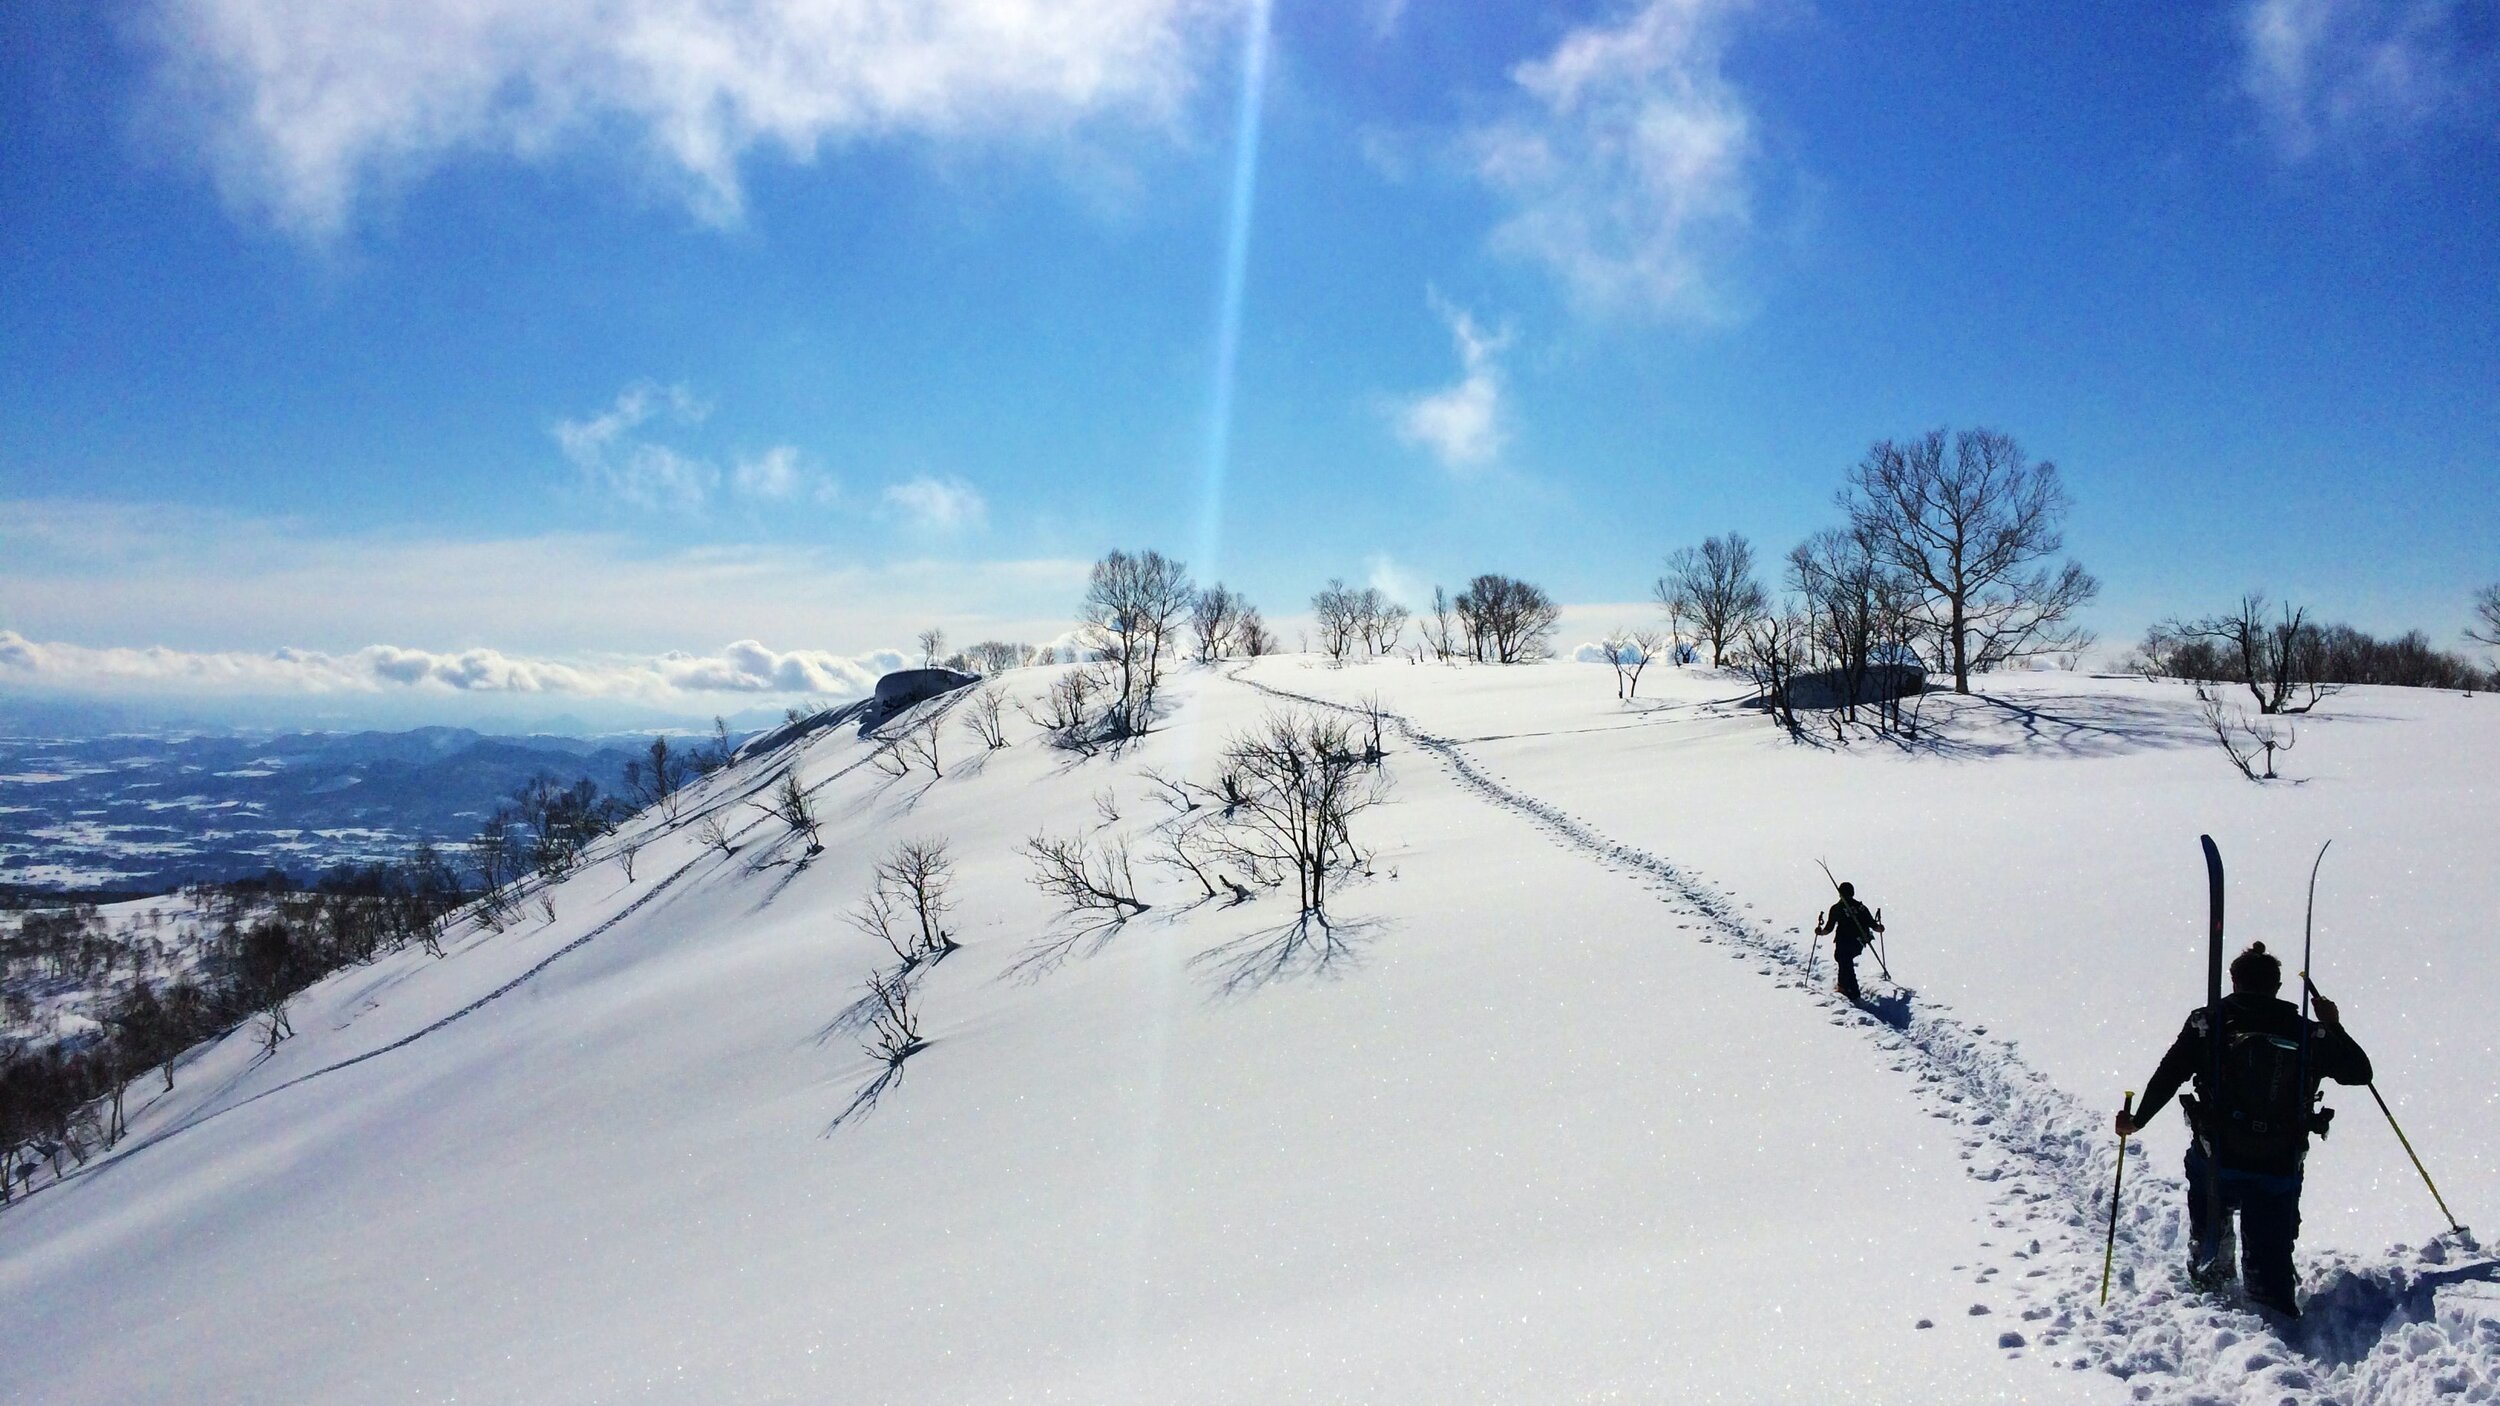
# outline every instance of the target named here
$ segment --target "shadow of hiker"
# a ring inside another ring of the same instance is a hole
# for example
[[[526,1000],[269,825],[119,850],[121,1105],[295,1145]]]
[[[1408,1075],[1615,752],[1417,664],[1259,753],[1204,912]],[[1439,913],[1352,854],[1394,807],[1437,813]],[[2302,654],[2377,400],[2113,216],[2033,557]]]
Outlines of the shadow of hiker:
[[[1911,1019],[1911,997],[1915,994],[1907,988],[1898,988],[1890,993],[1870,994],[1859,1003],[1859,1007],[1884,1024],[1896,1030],[1907,1030]]]
[[[2387,1336],[2432,1319],[2438,1310],[2434,1299],[2439,1289],[2463,1283],[2500,1283],[2500,1263],[2484,1262],[2424,1273],[2405,1265],[2334,1269],[2320,1288],[2306,1297],[2301,1318],[2282,1333],[2285,1343],[2313,1361],[2332,1367],[2349,1365],[2369,1356]]]
[[[1190,966],[1210,972],[1218,996],[1242,995],[1273,983],[1301,976],[1331,977],[1344,968],[1361,966],[1361,952],[1387,924],[1377,919],[1346,923],[1332,922],[1323,915],[1305,913],[1276,928],[1260,930],[1202,952],[1191,959]]]

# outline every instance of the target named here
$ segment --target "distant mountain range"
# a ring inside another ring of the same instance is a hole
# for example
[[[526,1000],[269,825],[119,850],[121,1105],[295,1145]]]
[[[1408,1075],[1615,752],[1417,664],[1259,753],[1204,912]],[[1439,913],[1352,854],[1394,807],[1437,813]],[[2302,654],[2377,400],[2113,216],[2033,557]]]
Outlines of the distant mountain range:
[[[0,736],[0,887],[55,891],[162,892],[193,880],[238,878],[276,868],[303,879],[335,863],[403,856],[425,838],[441,843],[466,840],[500,800],[541,771],[568,782],[584,777],[613,792],[642,743],[640,738],[496,737],[461,728],[425,727],[408,731],[256,735],[130,734],[83,737]]]

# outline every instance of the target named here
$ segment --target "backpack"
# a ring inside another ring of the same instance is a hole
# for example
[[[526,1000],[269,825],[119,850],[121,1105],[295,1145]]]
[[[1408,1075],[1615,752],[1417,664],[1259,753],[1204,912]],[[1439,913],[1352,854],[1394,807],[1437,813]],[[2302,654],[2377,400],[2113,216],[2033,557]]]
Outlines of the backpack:
[[[2245,1163],[2297,1159],[2306,1149],[2311,1099],[2300,1043],[2296,1038],[2254,1030],[2231,1030],[2226,1024],[2220,1090],[2214,1091],[2212,1136],[2218,1153],[2226,1162]]]
[[[1871,945],[1871,915],[1862,903],[1854,898],[1840,900],[1834,907],[1834,949],[1848,955]]]

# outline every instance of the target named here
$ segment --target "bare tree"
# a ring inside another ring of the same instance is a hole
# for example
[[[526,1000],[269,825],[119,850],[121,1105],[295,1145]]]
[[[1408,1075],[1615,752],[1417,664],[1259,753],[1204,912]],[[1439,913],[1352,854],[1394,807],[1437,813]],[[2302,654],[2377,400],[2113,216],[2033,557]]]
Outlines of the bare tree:
[[[1097,849],[1080,834],[1064,839],[1038,834],[1026,841],[1023,850],[1036,866],[1031,882],[1061,903],[1063,913],[1102,912],[1117,922],[1147,910],[1149,905],[1137,899],[1130,856],[1125,843],[1116,840]]]
[[[1368,655],[1379,656],[1394,652],[1410,615],[1406,607],[1391,600],[1378,587],[1366,587],[1353,595],[1356,627]]]
[[[1739,533],[1709,537],[1698,547],[1680,548],[1668,558],[1665,574],[1653,589],[1664,603],[1681,602],[1694,619],[1699,637],[1710,642],[1713,668],[1724,665],[1730,645],[1743,638],[1751,622],[1767,608],[1767,597],[1755,573],[1755,559],[1751,543]]]
[[[1668,647],[1675,663],[1680,667],[1684,661],[1683,630],[1685,622],[1693,617],[1692,601],[1681,574],[1675,567],[1674,559],[1670,558],[1668,569],[1653,582],[1653,596],[1666,615],[1668,623]]]
[[[666,735],[655,735],[643,757],[628,762],[624,771],[625,788],[629,798],[638,806],[658,805],[665,819],[674,824],[681,789],[691,765],[683,755],[672,751]]]
[[[1003,688],[989,685],[974,693],[965,705],[965,727],[989,750],[998,750],[1009,746],[1003,727],[1005,696]]]
[[[705,846],[717,850],[724,858],[734,855],[736,846],[734,840],[716,812],[705,816],[698,828],[698,837]]]
[[[1190,622],[1198,662],[1208,663],[1225,655],[1234,645],[1241,614],[1248,604],[1244,599],[1218,582],[1196,593],[1190,608]]]
[[[943,923],[954,905],[952,894],[954,870],[945,839],[900,842],[875,866],[875,889],[909,924],[908,947],[898,953],[911,964],[955,950],[959,945]]]
[[[1636,698],[1640,675],[1665,646],[1665,634],[1653,629],[1626,631],[1618,630],[1600,642],[1599,651],[1615,671],[1619,701]]]
[[[1240,654],[1247,658],[1256,659],[1275,652],[1277,647],[1276,636],[1266,628],[1258,609],[1244,604],[1235,631]]]
[[[1817,533],[1791,551],[1788,558],[1789,587],[1797,594],[1808,635],[1808,652],[1826,661],[1843,715],[1854,722],[1859,703],[1871,697],[1873,676],[1886,624],[1883,612],[1899,597],[1887,590],[1888,581],[1864,531],[1829,529]]]
[[[941,747],[944,713],[937,707],[929,706],[907,721],[894,740],[898,751],[910,761],[926,766],[934,777],[941,777]]]
[[[2469,627],[2465,633],[2468,640],[2500,649],[2500,582],[2481,588],[2474,597],[2475,624]]]
[[[1467,632],[1470,657],[1478,661],[1510,664],[1547,657],[1560,610],[1542,589],[1524,581],[1493,573],[1475,576],[1453,605]]]
[[[1340,579],[1333,578],[1310,600],[1314,621],[1319,633],[1322,653],[1335,665],[1341,665],[1351,651],[1360,631],[1360,614],[1356,594]]]
[[[930,627],[917,635],[916,644],[923,657],[923,667],[935,667],[944,649],[945,633],[940,627]]]
[[[1807,656],[1809,628],[1801,612],[1792,607],[1764,609],[1747,622],[1738,661],[1754,681],[1774,720],[1792,733],[1800,731],[1791,685]]]
[[[2246,593],[2233,612],[2190,621],[2167,620],[2156,625],[2147,636],[2146,651],[2175,665],[2223,674],[2247,686],[2261,714],[2304,713],[2340,689],[2326,680],[2324,632],[2307,620],[2306,610],[2284,602],[2276,615],[2264,593]],[[2183,644],[2209,646],[2219,657],[2178,647]]]
[[[2097,594],[2098,582],[2070,557],[2054,570],[2045,563],[2063,549],[2061,524],[2069,504],[2054,464],[2029,460],[2013,437],[1983,428],[1956,433],[1949,459],[1941,428],[1911,442],[1878,441],[1852,471],[1838,501],[1887,566],[1908,576],[1923,592],[1917,608],[1954,674],[1956,692],[1968,694],[1970,675],[2019,659],[2081,648],[2088,638],[2070,618]]]
[[[1107,828],[1118,824],[1121,818],[1116,790],[1107,786],[1096,791],[1092,797],[1093,807],[1103,827]]]
[[[1257,728],[1234,737],[1224,752],[1227,821],[1214,835],[1221,850],[1255,868],[1268,864],[1296,874],[1301,913],[1323,915],[1331,875],[1364,863],[1351,835],[1350,822],[1383,796],[1383,773],[1365,764],[1343,719],[1306,712],[1285,711],[1270,714]]]
[[[1424,642],[1432,651],[1437,660],[1447,662],[1458,656],[1464,648],[1456,633],[1454,609],[1445,589],[1435,584],[1429,620],[1423,625]]]
[[[807,790],[801,782],[794,766],[783,771],[768,803],[751,803],[782,821],[791,833],[803,838],[808,855],[820,853],[823,847],[818,837],[819,825]]]
[[[1085,645],[1111,666],[1117,687],[1109,721],[1116,736],[1135,736],[1150,731],[1164,654],[1175,641],[1175,629],[1195,594],[1182,563],[1150,550],[1134,556],[1115,550],[1094,564],[1081,611]]]

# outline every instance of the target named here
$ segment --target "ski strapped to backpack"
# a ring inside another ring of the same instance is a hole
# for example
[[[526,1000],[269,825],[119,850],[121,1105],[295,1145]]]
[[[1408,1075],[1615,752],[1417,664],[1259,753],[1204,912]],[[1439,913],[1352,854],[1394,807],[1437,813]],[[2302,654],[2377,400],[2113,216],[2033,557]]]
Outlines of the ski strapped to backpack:
[[[2222,983],[2225,916],[2224,871],[2217,845],[2210,835],[2199,835],[2206,867],[2209,891],[2209,942],[2207,984],[2207,1068],[2211,1081],[2206,1087],[2219,1089],[2223,1064],[2222,1033]],[[2208,1176],[2208,1223],[2213,1229],[2219,1250],[2227,1223],[2227,1209],[2220,1175]],[[2204,1112],[2193,1099],[2182,1098],[2192,1131],[2210,1163],[2218,1160]],[[2204,1266],[2208,1272],[2228,1269],[2228,1254],[2217,1253],[2216,1260],[2224,1263]]]

